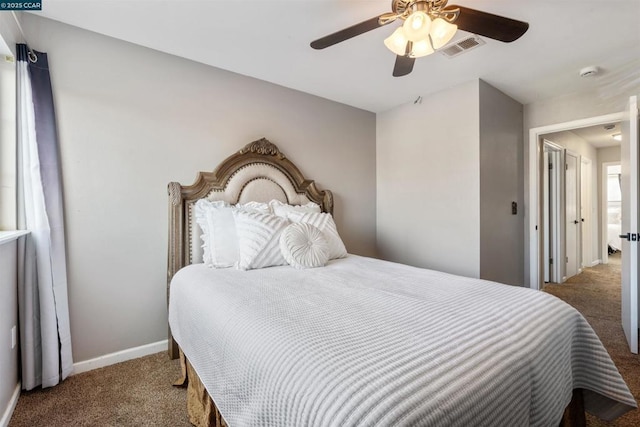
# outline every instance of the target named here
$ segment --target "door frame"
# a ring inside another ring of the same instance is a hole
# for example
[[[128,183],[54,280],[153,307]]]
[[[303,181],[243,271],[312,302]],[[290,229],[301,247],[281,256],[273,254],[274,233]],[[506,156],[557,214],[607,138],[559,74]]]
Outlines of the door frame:
[[[529,129],[528,153],[529,157],[528,166],[528,196],[529,208],[524,214],[529,216],[525,223],[529,238],[529,254],[525,259],[525,265],[529,264],[528,286],[533,289],[541,289],[544,275],[543,265],[541,261],[543,256],[542,234],[542,208],[541,177],[542,159],[542,135],[550,133],[597,125],[602,125],[613,122],[621,122],[625,117],[625,112],[616,113],[539,127]]]
[[[552,176],[549,180],[549,185],[553,187],[553,194],[549,194],[549,230],[544,229],[543,224],[543,245],[547,236],[550,240],[546,246],[549,251],[548,257],[554,260],[553,264],[549,264],[549,282],[562,283],[564,279],[562,258],[564,260],[564,247],[563,243],[564,231],[564,223],[563,219],[564,211],[564,184],[565,174],[561,173],[564,169],[566,148],[551,141],[543,138],[543,154],[546,148],[554,159],[555,168],[553,169]],[[542,262],[550,263],[543,255]],[[545,176],[548,172],[543,170]]]

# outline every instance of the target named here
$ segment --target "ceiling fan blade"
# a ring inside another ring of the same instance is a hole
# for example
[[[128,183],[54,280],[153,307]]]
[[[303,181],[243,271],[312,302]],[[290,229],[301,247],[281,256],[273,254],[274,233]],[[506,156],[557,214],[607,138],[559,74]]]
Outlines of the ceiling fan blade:
[[[413,69],[415,61],[415,58],[411,58],[407,56],[397,55],[393,71],[393,77],[399,77],[407,75],[411,73]]]
[[[460,12],[458,17],[453,23],[457,25],[459,29],[483,36],[503,42],[511,42],[516,40],[522,36],[529,28],[529,24],[525,22],[512,19],[460,6],[454,5],[449,8],[459,8]]]
[[[318,39],[311,42],[311,47],[315,49],[323,49],[330,46],[375,29],[393,22],[396,19],[389,19],[388,15],[387,13],[354,25],[326,36]],[[381,23],[381,18],[383,18]]]

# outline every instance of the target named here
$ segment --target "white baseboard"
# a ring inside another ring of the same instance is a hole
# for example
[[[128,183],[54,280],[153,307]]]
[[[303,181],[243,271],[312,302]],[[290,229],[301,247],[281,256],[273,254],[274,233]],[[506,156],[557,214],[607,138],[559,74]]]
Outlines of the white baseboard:
[[[103,367],[156,353],[160,352],[168,348],[168,340],[165,340],[157,342],[104,355],[93,359],[74,363],[73,367],[74,369],[72,375],[78,374]]]
[[[21,384],[22,383],[18,382],[14,391],[14,392],[2,417],[0,420],[0,427],[7,427],[17,404],[20,394],[21,388]]]
[[[591,267],[593,267],[602,263],[602,260],[598,259],[593,261],[592,260]]]

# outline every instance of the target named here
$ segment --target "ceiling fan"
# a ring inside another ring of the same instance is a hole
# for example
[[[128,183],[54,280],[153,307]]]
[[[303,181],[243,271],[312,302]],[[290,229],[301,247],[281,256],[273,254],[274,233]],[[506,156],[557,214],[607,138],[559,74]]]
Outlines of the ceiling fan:
[[[448,0],[392,0],[392,11],[354,25],[311,42],[311,47],[315,49],[323,49],[351,38],[399,20],[405,21],[384,43],[396,56],[393,76],[397,77],[409,74],[413,69],[415,58],[425,56],[446,45],[452,38],[458,29],[507,43],[517,40],[530,28],[528,23],[456,5],[447,7]]]

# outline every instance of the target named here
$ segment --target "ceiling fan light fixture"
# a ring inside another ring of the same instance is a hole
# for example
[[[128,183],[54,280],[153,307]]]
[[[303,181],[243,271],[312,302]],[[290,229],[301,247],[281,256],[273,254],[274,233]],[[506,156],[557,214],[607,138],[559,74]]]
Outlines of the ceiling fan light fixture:
[[[425,12],[419,10],[412,13],[405,21],[403,25],[404,33],[407,38],[408,39],[413,42],[417,42],[428,37],[431,26],[431,20]]]
[[[430,34],[434,49],[438,49],[446,45],[453,37],[457,31],[457,25],[452,24],[441,18],[436,18],[431,25]]]
[[[405,34],[402,26],[396,29],[392,35],[385,39],[384,42],[385,46],[395,54],[401,56],[406,54],[406,48],[408,40]]]
[[[413,43],[411,52],[408,57],[415,58],[426,56],[435,52],[428,39],[424,39]]]
[[[452,46],[451,42],[458,29],[506,43],[512,42],[520,38],[529,29],[529,23],[461,6],[448,6],[448,0],[392,0],[391,11],[361,22],[315,40],[310,43],[311,48],[320,50],[397,21],[403,24],[384,40],[385,46],[396,55],[392,76],[397,77],[405,76],[412,72],[416,57],[428,55],[436,50],[449,57],[453,57],[456,53],[446,53],[453,49],[459,52],[468,50],[472,47],[463,47],[463,43],[470,39],[459,41]],[[474,46],[485,44],[479,37],[472,37]]]

